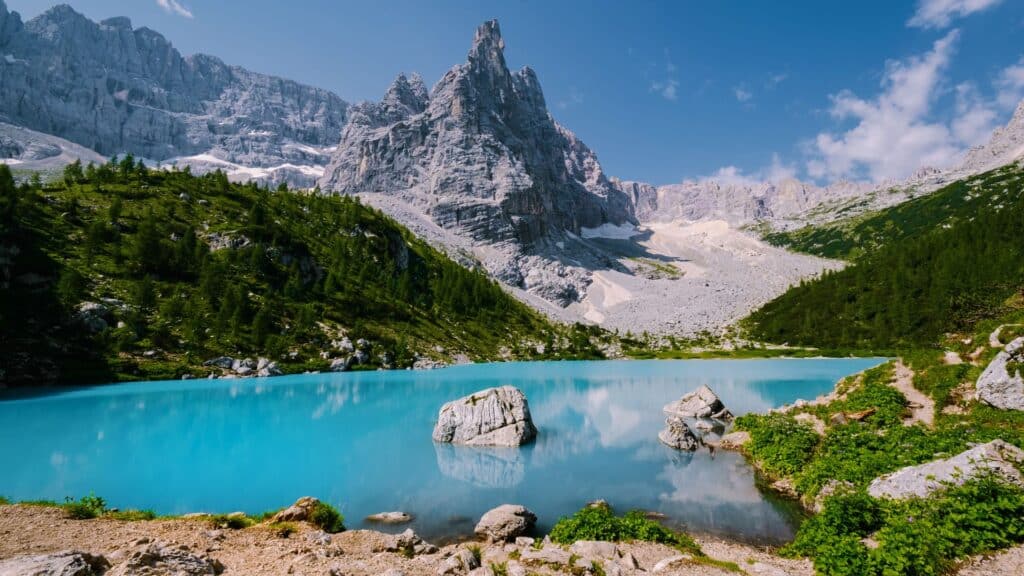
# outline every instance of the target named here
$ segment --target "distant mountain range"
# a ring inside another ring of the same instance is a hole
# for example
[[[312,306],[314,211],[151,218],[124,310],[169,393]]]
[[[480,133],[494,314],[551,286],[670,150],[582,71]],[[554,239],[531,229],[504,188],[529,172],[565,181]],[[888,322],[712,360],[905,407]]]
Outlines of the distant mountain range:
[[[228,65],[215,57],[199,54],[184,58],[162,35],[148,28],[134,29],[127,18],[110,18],[97,24],[66,5],[56,6],[26,23],[0,0],[0,121],[62,138],[106,156],[128,152],[154,162],[188,164],[207,170],[220,167],[238,179],[256,178],[265,181],[311,186],[320,175],[330,150],[338,143],[346,116],[347,103],[331,92]]]
[[[1018,160],[1024,155],[1024,104],[988,144],[970,151],[961,165],[949,170],[923,169],[906,181],[876,184],[840,182],[823,187],[794,179],[761,182],[703,179],[662,186],[617,180],[605,174],[594,152],[549,114],[537,75],[529,67],[510,72],[503,56],[504,44],[497,21],[486,22],[477,30],[465,63],[454,66],[429,90],[420,77],[399,75],[380,102],[351,105],[331,92],[228,65],[209,55],[182,56],[164,37],[147,28],[134,29],[125,17],[93,22],[66,6],[58,6],[25,23],[0,0],[0,159],[23,169],[48,169],[78,157],[87,161],[128,152],[156,164],[190,166],[195,173],[223,169],[233,179],[320,189],[326,193],[358,194],[467,266],[483,268],[536,307],[564,320],[588,320],[623,329],[682,332],[721,328],[800,280],[837,264],[778,251],[739,230],[755,227],[761,232],[788,230],[894,205],[935,190],[952,181]],[[688,229],[687,225],[720,221],[722,226]]]

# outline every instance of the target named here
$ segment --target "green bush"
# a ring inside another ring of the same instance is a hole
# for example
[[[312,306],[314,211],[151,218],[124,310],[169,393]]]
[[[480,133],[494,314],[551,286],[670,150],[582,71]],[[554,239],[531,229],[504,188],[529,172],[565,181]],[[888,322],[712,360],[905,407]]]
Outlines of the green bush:
[[[92,519],[102,515],[106,512],[106,501],[102,498],[91,494],[76,501],[69,497],[65,498],[65,504],[62,506],[68,517],[79,520]]]
[[[696,555],[702,555],[699,547],[693,539],[684,534],[673,531],[652,520],[645,517],[643,511],[631,511],[620,517],[615,515],[611,508],[607,506],[585,507],[570,517],[563,517],[555,524],[549,536],[554,543],[569,544],[580,540],[619,541],[642,541],[662,543]]]
[[[821,514],[806,521],[801,527],[795,540],[783,550],[783,554],[812,557],[817,571],[824,576],[927,576],[943,574],[959,559],[984,551],[1004,548],[1024,541],[1024,489],[1007,484],[993,474],[967,481],[963,486],[946,488],[928,498],[903,501],[875,500],[863,492],[835,496],[828,499]],[[860,541],[869,536],[879,545],[871,550]]]
[[[318,502],[311,512],[309,522],[328,533],[336,533],[345,530],[343,517],[338,510],[329,504],[322,502]]]
[[[744,449],[758,462],[765,473],[775,477],[789,476],[798,472],[812,457],[820,439],[818,435],[809,425],[798,422],[792,415],[775,413],[766,415],[753,414],[742,416],[736,420],[736,428],[750,433],[751,439]]]
[[[247,528],[254,525],[256,522],[247,516],[234,514],[229,515],[221,514],[210,516],[208,520],[210,524],[216,528],[238,530]]]
[[[155,512],[151,510],[139,510],[129,509],[131,510],[119,511],[113,511],[105,513],[105,517],[117,520],[128,521],[143,521],[155,519],[157,516]]]
[[[5,497],[1,496],[0,497],[0,505],[6,505],[10,504],[10,500]]]
[[[284,538],[289,538],[290,536],[298,531],[298,527],[294,523],[288,522],[277,522],[269,525],[269,527],[277,537]]]

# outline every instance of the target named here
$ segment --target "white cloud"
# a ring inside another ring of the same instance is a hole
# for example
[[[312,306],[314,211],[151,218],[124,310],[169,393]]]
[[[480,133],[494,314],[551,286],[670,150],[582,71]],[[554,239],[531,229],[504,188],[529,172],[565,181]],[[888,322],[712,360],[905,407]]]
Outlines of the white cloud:
[[[1000,4],[1003,0],[919,0],[915,14],[907,23],[910,26],[924,28],[943,28],[949,26],[954,19],[965,17],[971,14],[982,11]]]
[[[941,167],[950,165],[960,154],[964,145],[951,128],[943,123],[929,121],[933,104],[941,91],[945,71],[951,59],[959,33],[955,29],[936,42],[930,52],[901,61],[888,61],[882,84],[882,93],[873,100],[860,99],[848,90],[832,96],[831,116],[841,120],[854,119],[857,125],[842,134],[819,133],[812,146],[814,156],[807,164],[808,173],[815,178],[830,178],[866,175],[875,180],[904,177],[923,166]],[[966,122],[959,128],[963,134],[974,133],[978,119]]]
[[[771,165],[756,170],[750,173],[746,173],[741,169],[733,165],[722,167],[712,174],[698,179],[702,181],[714,181],[724,185],[747,186],[756,186],[766,182],[776,183],[788,179],[797,178],[797,166],[783,163],[777,153],[773,155]]]
[[[678,95],[677,90],[679,85],[679,81],[671,78],[664,81],[655,81],[651,83],[651,91],[659,93],[663,97],[668,100],[673,101],[677,100]]]
[[[169,13],[178,15],[190,19],[194,17],[192,12],[177,0],[156,0],[157,5]]]
[[[995,106],[981,97],[976,87],[971,83],[962,83],[956,87],[956,115],[951,124],[953,135],[960,143],[969,146],[976,146],[987,141],[998,124],[999,113]]]
[[[997,100],[1000,105],[1006,108],[1012,108],[1017,106],[1024,97],[1024,56],[1015,64],[1010,66],[1003,70],[996,81],[997,95]]]
[[[786,73],[778,73],[780,74],[775,74],[769,77],[764,86],[768,89],[773,89],[786,80],[787,80],[789,75]]]
[[[734,93],[737,100],[742,103],[747,102],[753,98],[753,94],[749,91],[741,87],[734,87]]]
[[[650,85],[650,91],[657,93],[667,100],[672,101],[677,100],[679,83],[677,76],[678,69],[672,60],[670,52],[667,48],[665,51],[664,78],[653,80]]]

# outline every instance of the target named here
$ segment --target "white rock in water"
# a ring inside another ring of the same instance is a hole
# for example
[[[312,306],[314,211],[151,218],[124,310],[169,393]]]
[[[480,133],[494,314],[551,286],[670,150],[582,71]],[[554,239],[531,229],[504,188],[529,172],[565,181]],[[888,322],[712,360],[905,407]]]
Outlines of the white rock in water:
[[[947,485],[961,485],[987,471],[993,472],[1007,481],[1018,486],[1024,487],[1024,478],[1017,467],[1024,464],[1024,451],[1001,440],[994,440],[988,443],[977,446],[950,458],[938,460],[915,466],[906,467],[890,474],[879,477],[872,481],[868,488],[868,493],[875,498],[905,499],[915,497],[924,497]]]
[[[670,416],[666,421],[666,428],[659,432],[658,438],[663,443],[678,450],[694,451],[700,446],[700,441],[681,418]]]
[[[681,418],[708,418],[726,420],[731,419],[732,416],[718,397],[707,385],[702,385],[699,389],[683,396],[678,400],[664,406],[663,411],[667,414]]]
[[[1014,369],[1012,375],[1007,367],[1012,363],[1019,363],[1024,366],[1024,337],[1013,340],[993,359],[977,381],[976,388],[978,400],[997,408],[1011,410],[1024,410],[1024,376],[1019,369]]]
[[[398,511],[393,511],[389,512],[383,512],[370,515],[366,517],[366,521],[390,524],[395,524],[406,523],[412,521],[412,516],[406,513]]]
[[[519,446],[535,439],[537,431],[532,421],[526,397],[520,390],[511,386],[505,386],[484,390],[448,403],[441,407],[433,435],[434,441],[438,442],[480,446]]]

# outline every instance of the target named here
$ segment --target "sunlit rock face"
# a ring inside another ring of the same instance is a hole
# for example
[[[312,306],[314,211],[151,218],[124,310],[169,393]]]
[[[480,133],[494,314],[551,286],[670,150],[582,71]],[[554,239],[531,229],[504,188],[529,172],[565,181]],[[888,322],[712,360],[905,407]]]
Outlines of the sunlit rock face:
[[[345,119],[346,103],[331,92],[228,65],[214,57],[200,54],[184,58],[162,35],[148,28],[133,28],[128,18],[112,18],[96,23],[65,5],[58,6],[25,23],[0,0],[0,120],[60,137],[107,156],[128,153],[155,161],[178,160],[201,168],[270,167],[283,179],[300,176],[310,186],[326,165],[329,149],[337,144]]]

